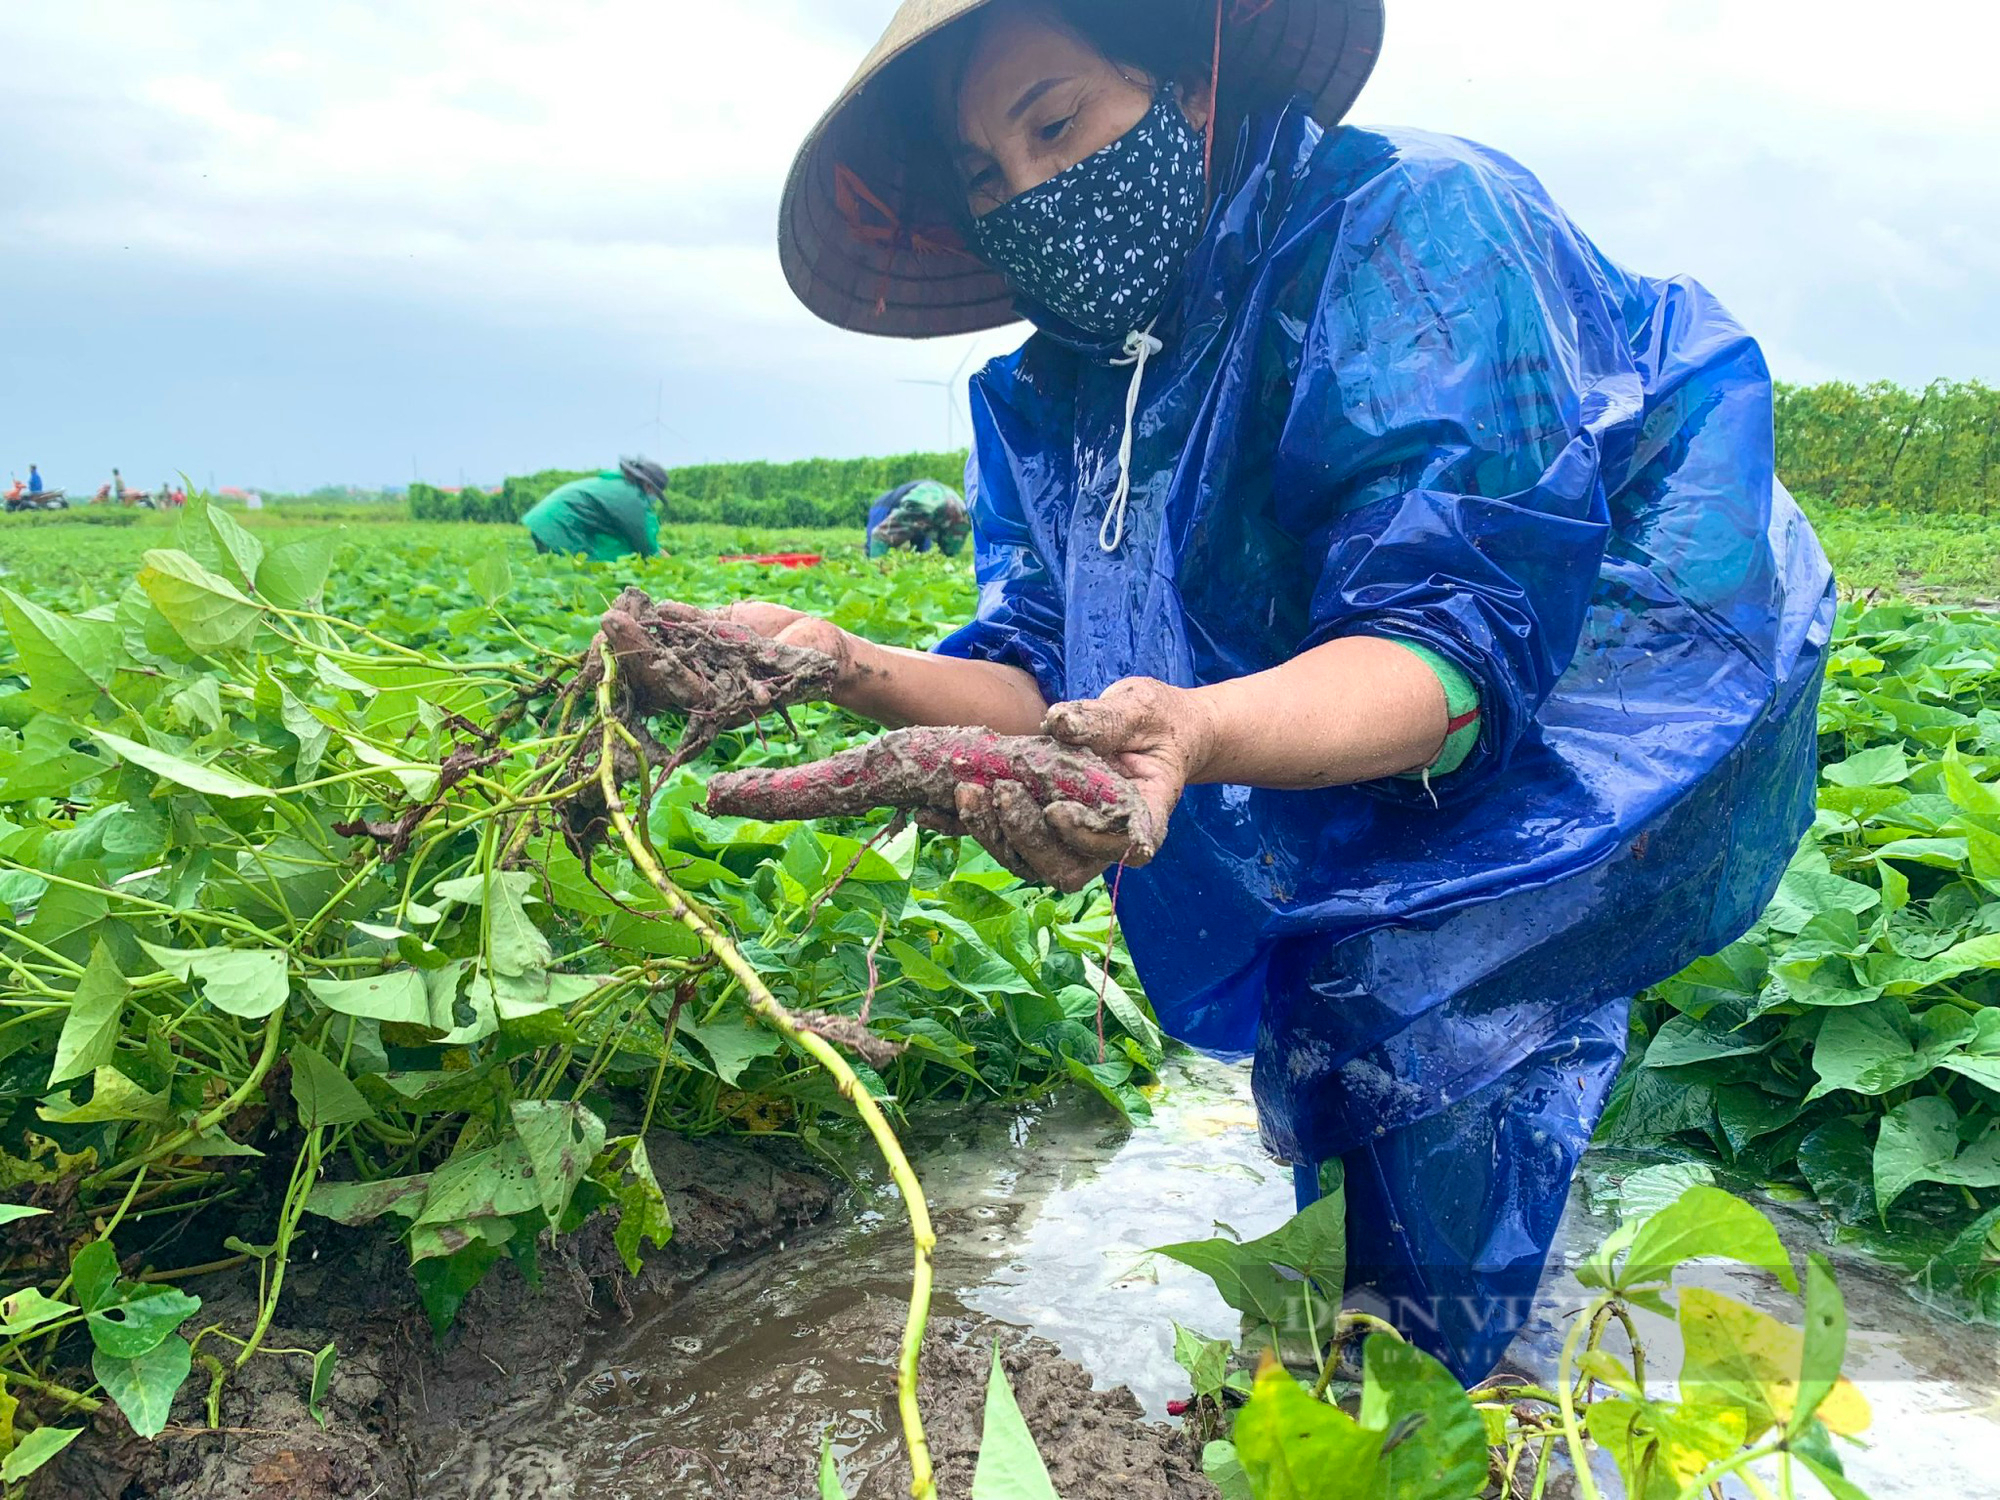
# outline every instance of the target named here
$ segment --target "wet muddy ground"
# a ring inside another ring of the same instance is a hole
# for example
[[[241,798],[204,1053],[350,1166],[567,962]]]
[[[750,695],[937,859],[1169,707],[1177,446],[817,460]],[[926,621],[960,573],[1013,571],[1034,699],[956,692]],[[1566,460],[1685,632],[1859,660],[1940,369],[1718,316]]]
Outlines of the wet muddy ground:
[[[1210,1235],[1221,1222],[1250,1237],[1282,1224],[1293,1208],[1290,1175],[1260,1154],[1245,1073],[1193,1059],[1173,1067],[1152,1127],[1128,1132],[1083,1100],[969,1117],[922,1141],[919,1161],[943,1238],[938,1262],[946,1339],[967,1346],[967,1321],[1027,1329],[1090,1375],[1099,1391],[1129,1391],[1150,1418],[1165,1422],[1167,1402],[1187,1393],[1171,1354],[1173,1320],[1216,1337],[1233,1332],[1236,1318],[1199,1275],[1145,1254],[1152,1245]],[[872,1497],[902,1494],[887,1396],[909,1251],[894,1197],[874,1193],[841,1206],[829,1226],[787,1252],[704,1284],[701,1295],[677,1306],[641,1306],[637,1319],[592,1341],[566,1429],[584,1491],[612,1500],[729,1494],[694,1451],[710,1456],[731,1482],[754,1454],[761,1483],[791,1462],[799,1489],[749,1487],[748,1496],[803,1494],[820,1433],[830,1432],[850,1491]],[[1799,1259],[1809,1249],[1829,1251],[1839,1273],[1852,1324],[1849,1369],[1877,1414],[1869,1449],[1848,1454],[1849,1473],[1878,1500],[1989,1500],[2000,1465],[2000,1331],[1922,1308],[1892,1271],[1829,1244],[1811,1205],[1764,1204]],[[1567,1270],[1615,1227],[1616,1214],[1594,1211],[1642,1161],[1594,1157],[1566,1217],[1559,1260],[1510,1359],[1531,1372],[1551,1377],[1570,1314],[1590,1299]],[[1801,1309],[1771,1278],[1700,1266],[1684,1274],[1797,1324]],[[1642,1320],[1652,1370],[1678,1369],[1680,1351],[1670,1323]],[[1067,1478],[1057,1459],[1051,1466],[1065,1500],[1087,1500],[1102,1490]],[[984,1345],[971,1349],[967,1380],[984,1376]],[[1178,1494],[1167,1490],[1119,1484],[1118,1495]]]
[[[625,1276],[610,1243],[608,1221],[595,1221],[543,1260],[541,1288],[531,1289],[504,1263],[467,1300],[453,1334],[440,1349],[416,1303],[403,1249],[384,1234],[324,1227],[315,1251],[294,1260],[266,1349],[224,1384],[215,1431],[204,1415],[205,1380],[184,1387],[163,1437],[142,1443],[108,1412],[42,1476],[40,1493],[69,1500],[363,1500],[402,1500],[441,1494],[426,1475],[448,1459],[465,1472],[480,1496],[572,1494],[545,1481],[562,1467],[545,1463],[528,1436],[514,1436],[514,1414],[544,1409],[552,1393],[568,1392],[593,1326],[622,1319],[634,1294],[670,1301],[718,1265],[775,1249],[822,1217],[840,1193],[836,1184],[783,1152],[758,1152],[724,1142],[692,1144],[662,1135],[649,1148],[677,1230],[671,1245],[650,1258],[637,1282]],[[256,1279],[240,1274],[199,1278],[187,1284],[204,1302],[191,1331],[215,1323],[240,1332],[254,1322]],[[341,1351],[322,1426],[307,1411],[312,1352],[332,1340]],[[231,1360],[231,1346],[209,1338],[202,1350]]]
[[[908,1228],[892,1191],[874,1185],[848,1192],[805,1164],[714,1142],[656,1146],[678,1233],[635,1284],[617,1270],[606,1236],[584,1235],[533,1294],[505,1267],[474,1295],[452,1340],[434,1350],[395,1248],[365,1237],[299,1268],[273,1343],[310,1350],[332,1332],[344,1351],[324,1432],[304,1412],[308,1359],[259,1360],[223,1394],[224,1433],[202,1432],[198,1398],[185,1396],[167,1440],[148,1447],[102,1435],[72,1451],[50,1493],[95,1500],[367,1497],[371,1500],[548,1500],[582,1494],[597,1500],[806,1500],[823,1436],[831,1443],[850,1494],[874,1500],[908,1493],[893,1415],[894,1366],[909,1272]],[[996,1341],[1064,1500],[1207,1500],[1196,1454],[1165,1413],[1185,1384],[1171,1357],[1173,1320],[1213,1336],[1233,1332],[1236,1319],[1201,1277],[1145,1254],[1150,1245],[1210,1235],[1221,1222],[1249,1237],[1276,1226],[1291,1212],[1290,1175],[1260,1155],[1244,1072],[1193,1060],[1171,1065],[1153,1126],[1130,1132],[1083,1099],[934,1120],[909,1134],[941,1234],[935,1316],[924,1365],[925,1409],[946,1495],[967,1494],[989,1361]],[[1849,1367],[1877,1413],[1872,1449],[1849,1456],[1849,1473],[1879,1500],[1986,1500],[2000,1471],[2000,1332],[1922,1309],[1890,1271],[1834,1250],[1853,1328]],[[1513,1359],[1547,1374],[1583,1289],[1562,1269],[1551,1276]],[[1615,1222],[1593,1210],[1638,1163],[1597,1158],[1568,1212],[1564,1254],[1580,1258]],[[1700,1279],[1796,1322],[1796,1302],[1757,1275],[1703,1270]],[[1811,1212],[1767,1204],[1796,1251],[1827,1246]],[[1678,1365],[1670,1324],[1643,1325],[1654,1370]],[[216,1311],[232,1294],[198,1287]]]

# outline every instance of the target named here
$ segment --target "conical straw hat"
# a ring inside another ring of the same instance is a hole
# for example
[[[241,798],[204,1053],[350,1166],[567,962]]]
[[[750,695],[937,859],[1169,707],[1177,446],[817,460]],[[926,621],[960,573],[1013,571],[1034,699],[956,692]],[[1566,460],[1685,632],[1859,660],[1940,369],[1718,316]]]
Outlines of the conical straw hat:
[[[928,337],[979,331],[1016,321],[1012,296],[1003,278],[969,250],[956,224],[963,213],[942,197],[936,174],[914,169],[904,124],[910,95],[896,84],[924,43],[980,9],[991,0],[905,0],[854,77],[808,136],[792,166],[781,206],[779,237],[781,262],[793,291],[818,316],[841,327],[895,337]],[[1161,5],[1221,6],[1219,141],[1233,141],[1237,122],[1259,107],[1300,96],[1329,128],[1346,114],[1373,69],[1383,35],[1383,0],[1154,0]]]

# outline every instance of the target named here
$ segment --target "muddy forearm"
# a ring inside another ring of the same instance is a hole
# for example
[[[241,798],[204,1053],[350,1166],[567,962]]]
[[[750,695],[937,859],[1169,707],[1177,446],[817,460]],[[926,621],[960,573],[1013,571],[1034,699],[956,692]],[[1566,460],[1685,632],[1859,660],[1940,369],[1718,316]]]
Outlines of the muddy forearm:
[[[1272,670],[1190,691],[1187,696],[1196,726],[1189,782],[1237,784],[1282,789],[1306,789],[1356,783],[1406,773],[1433,763],[1445,741],[1449,717],[1444,692],[1436,675],[1419,657],[1396,643],[1366,636],[1330,641]]]
[[[911,725],[983,727],[1008,736],[1038,734],[1047,706],[1032,675],[1015,667],[881,646],[847,633],[843,645],[843,671],[832,697],[838,705],[893,729]]]

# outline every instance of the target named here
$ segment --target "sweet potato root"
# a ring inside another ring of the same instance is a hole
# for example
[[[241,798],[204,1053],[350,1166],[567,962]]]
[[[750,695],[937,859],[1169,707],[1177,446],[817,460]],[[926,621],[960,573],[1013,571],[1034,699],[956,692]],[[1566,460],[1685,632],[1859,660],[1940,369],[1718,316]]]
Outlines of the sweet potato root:
[[[707,809],[713,814],[744,816],[769,821],[857,815],[882,807],[955,815],[957,788],[964,783],[991,787],[1004,781],[1019,784],[1045,809],[1062,802],[1074,806],[1095,830],[1123,837],[1136,854],[1148,856],[1158,847],[1151,815],[1130,780],[1095,752],[1041,736],[1011,737],[973,730],[918,728],[897,731],[822,761],[798,767],[726,773],[710,779]]]

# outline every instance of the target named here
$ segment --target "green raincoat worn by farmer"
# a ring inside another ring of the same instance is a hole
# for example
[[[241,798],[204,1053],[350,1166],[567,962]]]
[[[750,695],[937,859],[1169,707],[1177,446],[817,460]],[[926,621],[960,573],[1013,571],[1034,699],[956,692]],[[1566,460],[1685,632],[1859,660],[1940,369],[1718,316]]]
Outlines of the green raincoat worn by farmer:
[[[958,555],[971,531],[971,523],[963,500],[953,489],[935,480],[916,480],[887,493],[876,501],[868,516],[867,556],[881,557],[894,548],[926,552],[934,546],[948,556]]]
[[[659,464],[642,458],[622,460],[619,468],[565,484],[544,498],[522,517],[540,552],[582,554],[599,561],[615,561],[628,556],[657,556],[667,474]]]

